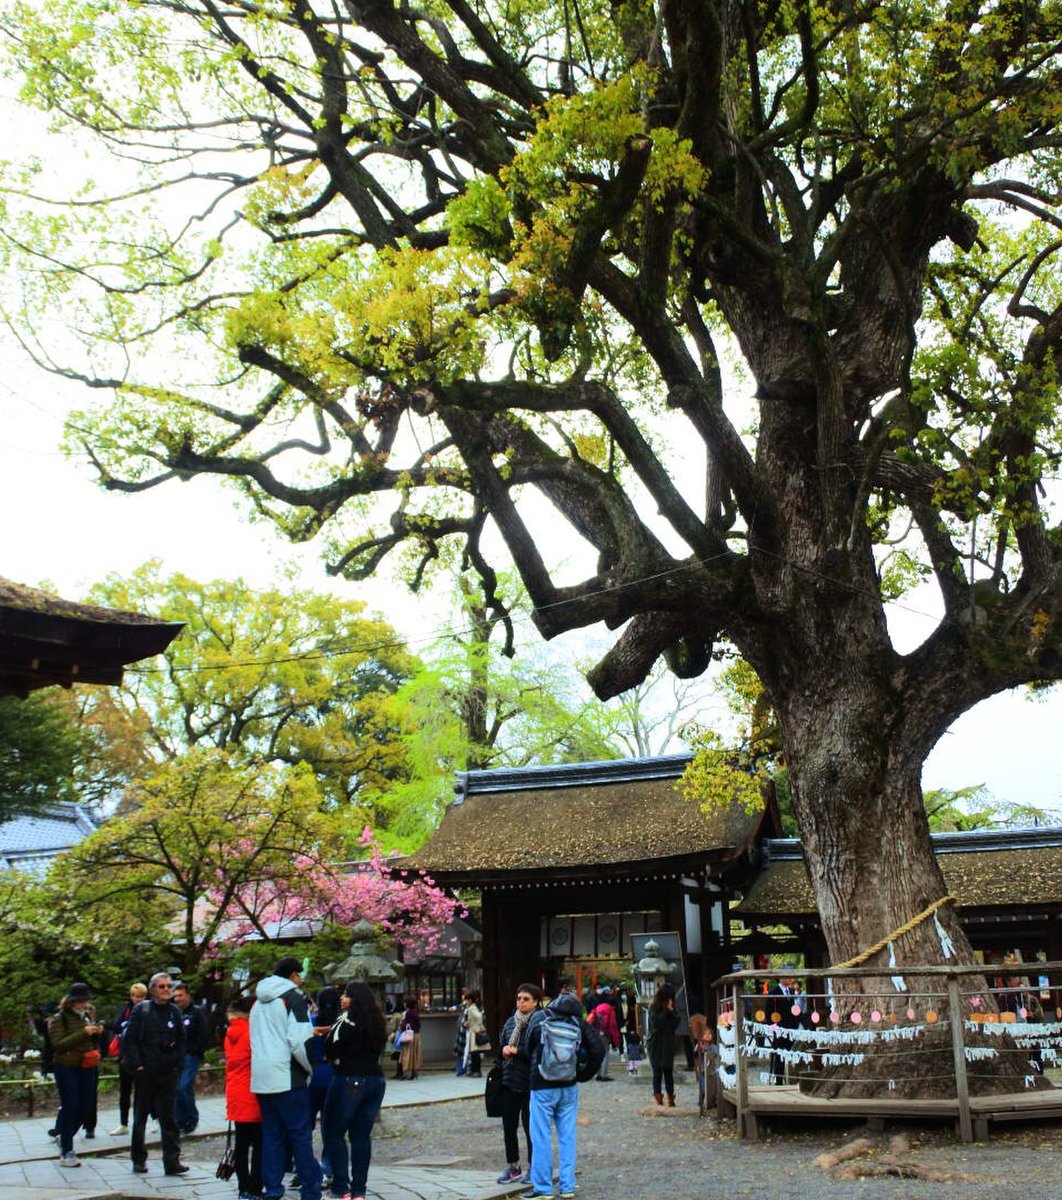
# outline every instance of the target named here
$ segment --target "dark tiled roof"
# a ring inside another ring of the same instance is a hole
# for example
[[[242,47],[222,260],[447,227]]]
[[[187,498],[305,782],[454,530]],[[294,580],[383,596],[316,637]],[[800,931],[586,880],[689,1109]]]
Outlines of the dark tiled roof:
[[[963,835],[963,848],[953,848],[943,839],[937,845],[938,858],[949,892],[957,896],[961,909],[1062,905],[1062,845],[1052,845],[1042,830],[1029,830],[1027,839],[1022,839],[1022,831],[1008,831],[1005,843],[996,832],[986,835],[982,842],[1000,849],[979,849],[976,834]],[[752,884],[734,911],[742,917],[811,916],[817,913],[813,893],[802,858],[791,858],[771,862]]]
[[[687,760],[684,756],[671,759],[666,772],[648,766],[653,760],[632,760],[611,764],[579,764],[575,767],[530,769],[526,771],[469,773],[458,785],[465,797],[450,805],[436,834],[408,862],[434,875],[473,879],[524,871],[591,871],[600,867],[622,868],[645,864],[728,858],[742,850],[756,836],[764,817],[763,810],[751,812],[738,805],[706,817],[695,799],[685,798],[677,782]]]

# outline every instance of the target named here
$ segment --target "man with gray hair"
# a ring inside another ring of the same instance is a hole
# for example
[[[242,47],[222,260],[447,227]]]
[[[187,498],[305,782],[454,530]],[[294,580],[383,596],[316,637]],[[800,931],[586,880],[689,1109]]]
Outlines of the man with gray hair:
[[[164,1170],[166,1175],[183,1175],[189,1168],[180,1162],[180,1142],[175,1116],[175,1104],[178,1080],[185,1053],[185,1033],[180,1011],[172,1001],[172,982],[169,973],[159,972],[151,977],[148,987],[149,997],[133,1008],[122,1043],[121,1064],[134,1080],[134,1120],[131,1142],[132,1170],[140,1175],[147,1172],[147,1151],[145,1141],[145,1129],[149,1114],[153,1110],[160,1124]]]

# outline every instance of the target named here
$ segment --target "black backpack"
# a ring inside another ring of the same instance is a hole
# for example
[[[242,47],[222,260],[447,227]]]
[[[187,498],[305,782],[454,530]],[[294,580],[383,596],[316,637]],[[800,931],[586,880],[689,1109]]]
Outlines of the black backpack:
[[[595,1077],[609,1049],[609,1041],[587,1022],[581,1022],[582,1036],[577,1055],[576,1082],[587,1082]]]

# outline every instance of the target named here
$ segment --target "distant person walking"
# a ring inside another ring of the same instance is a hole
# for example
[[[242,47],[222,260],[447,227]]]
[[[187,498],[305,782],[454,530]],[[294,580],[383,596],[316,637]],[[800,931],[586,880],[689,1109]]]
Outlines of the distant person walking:
[[[598,1002],[589,1015],[588,1021],[596,1030],[605,1042],[605,1053],[596,1077],[600,1081],[611,1081],[608,1071],[609,1061],[609,1052],[620,1047],[621,1041],[615,1006],[612,1002],[610,988],[604,987],[598,994]]]
[[[416,1079],[421,1063],[421,1020],[417,1001],[414,996],[408,995],[403,999],[404,1009],[398,1027],[399,1049],[399,1057],[395,1076],[397,1080],[407,1079],[411,1080]]]
[[[60,1150],[59,1166],[80,1168],[80,1160],[73,1150],[73,1139],[78,1129],[94,1125],[100,1056],[99,1039],[104,1027],[97,1022],[91,1003],[93,997],[87,983],[75,982],[60,1002],[59,1011],[49,1024],[48,1033],[53,1053],[53,1069],[60,1100],[60,1109],[57,1121]]]
[[[491,1048],[479,992],[474,990],[468,990],[465,996],[465,1024],[466,1030],[465,1053],[465,1073],[476,1078],[482,1075],[482,1054]]]

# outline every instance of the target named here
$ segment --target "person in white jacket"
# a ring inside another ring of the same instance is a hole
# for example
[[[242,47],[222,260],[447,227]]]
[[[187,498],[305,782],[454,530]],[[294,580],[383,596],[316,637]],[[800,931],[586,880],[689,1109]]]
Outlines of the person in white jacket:
[[[301,1200],[322,1200],[322,1172],[313,1152],[311,1104],[307,1085],[311,1070],[306,1044],[314,1036],[306,997],[300,989],[302,964],[292,956],[279,959],[272,974],[257,984],[255,1003],[250,1014],[251,1068],[251,1091],[257,1096],[262,1114],[261,1168],[264,1200],[277,1200],[284,1195],[283,1175],[286,1164],[286,1141],[290,1141],[300,1185]]]

